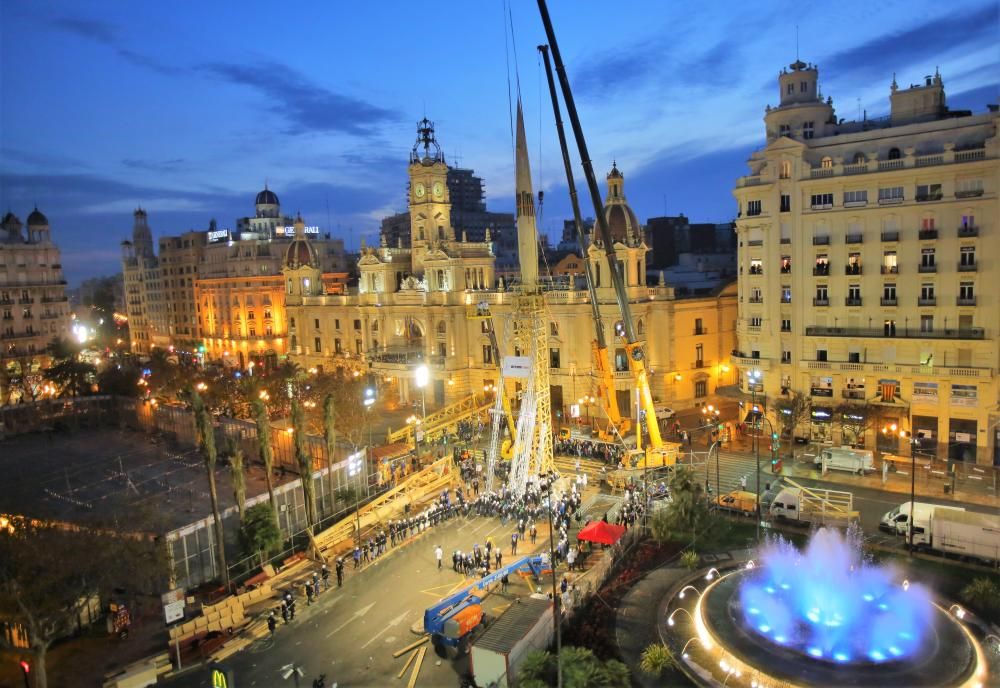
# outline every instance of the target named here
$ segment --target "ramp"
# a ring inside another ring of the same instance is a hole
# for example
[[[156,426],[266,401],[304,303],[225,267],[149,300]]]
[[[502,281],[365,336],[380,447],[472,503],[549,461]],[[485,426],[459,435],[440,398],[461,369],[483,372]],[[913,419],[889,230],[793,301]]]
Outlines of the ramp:
[[[458,422],[485,413],[492,407],[492,403],[486,400],[479,395],[473,394],[453,404],[427,415],[423,420],[422,427],[424,434],[424,441],[429,442],[439,438],[456,427]],[[388,432],[387,444],[403,442],[411,445],[415,443],[414,431],[416,426],[408,425],[397,430]]]

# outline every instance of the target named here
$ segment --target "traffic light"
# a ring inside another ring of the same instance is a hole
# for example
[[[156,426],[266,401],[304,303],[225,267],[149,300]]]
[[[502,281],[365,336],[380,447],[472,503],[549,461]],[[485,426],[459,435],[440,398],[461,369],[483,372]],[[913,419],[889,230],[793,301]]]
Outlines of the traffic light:
[[[20,660],[19,665],[22,670],[22,672],[25,688],[30,688],[29,683],[29,676],[31,668],[30,663],[25,660]]]

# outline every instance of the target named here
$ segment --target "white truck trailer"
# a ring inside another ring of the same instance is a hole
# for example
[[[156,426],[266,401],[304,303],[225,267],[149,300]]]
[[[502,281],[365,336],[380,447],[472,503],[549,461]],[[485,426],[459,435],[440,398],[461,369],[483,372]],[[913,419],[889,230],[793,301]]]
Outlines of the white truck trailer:
[[[875,471],[873,451],[867,450],[855,449],[848,447],[823,449],[814,459],[814,463],[817,467],[821,467],[824,473],[829,470],[842,470],[862,475]]]
[[[903,503],[886,513],[882,518],[879,525],[879,529],[894,533],[898,535],[908,535],[908,525],[910,521],[910,514],[912,509],[915,527],[914,536],[918,529],[928,529],[932,514],[937,510],[964,511],[964,508],[921,502],[912,502],[908,501]]]
[[[853,509],[853,496],[850,492],[817,488],[807,488],[785,477],[785,486],[780,490],[771,503],[769,511],[772,518],[804,524],[813,524],[845,527],[853,521],[858,519],[858,512]]]
[[[1000,518],[988,514],[938,507],[930,512],[929,522],[914,521],[914,547],[921,549],[926,549],[944,554],[976,559],[992,564],[1000,563]]]
[[[529,652],[536,649],[545,649],[552,640],[554,632],[552,602],[546,598],[527,597],[517,600],[473,643],[470,656],[470,668],[477,685],[503,688],[516,684],[517,672],[521,663]]]

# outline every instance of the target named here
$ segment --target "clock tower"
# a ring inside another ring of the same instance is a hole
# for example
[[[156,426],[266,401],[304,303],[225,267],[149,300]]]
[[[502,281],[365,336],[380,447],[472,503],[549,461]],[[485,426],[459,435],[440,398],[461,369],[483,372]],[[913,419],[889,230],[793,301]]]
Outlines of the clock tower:
[[[456,240],[451,222],[451,205],[447,179],[448,168],[440,147],[435,138],[433,123],[425,118],[418,123],[416,142],[411,152],[408,171],[409,179],[409,208],[411,231],[411,241],[414,273],[422,274],[424,256],[434,247],[445,249]]]

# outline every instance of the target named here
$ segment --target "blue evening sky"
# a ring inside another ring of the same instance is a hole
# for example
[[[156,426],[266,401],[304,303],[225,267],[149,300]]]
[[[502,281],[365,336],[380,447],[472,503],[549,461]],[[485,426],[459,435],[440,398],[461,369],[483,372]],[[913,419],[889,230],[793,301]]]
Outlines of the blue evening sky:
[[[511,210],[513,175],[503,0],[350,3],[176,2],[39,2],[0,0],[0,205],[25,218],[35,202],[49,216],[72,285],[82,278],[119,270],[119,242],[130,235],[132,210],[141,203],[157,236],[205,227],[213,216],[223,228],[253,211],[253,197],[267,180],[289,215],[300,209],[308,222],[343,236],[350,246],[376,241],[380,217],[406,208],[406,160],[421,116],[433,119],[448,162],[474,168],[486,181],[490,209]],[[822,92],[833,97],[839,118],[886,114],[892,75],[905,87],[940,67],[951,107],[984,111],[986,102],[996,102],[1000,61],[996,1],[846,0],[827,6],[797,2],[607,2],[551,0],[551,11],[600,180],[615,158],[626,177],[626,194],[642,221],[655,215],[684,213],[695,221],[727,221],[733,216],[732,187],[750,151],[762,143],[764,107],[777,102],[777,72],[795,59],[797,22],[801,57],[819,65]],[[555,237],[569,212],[551,109],[535,47],[545,39],[534,1],[511,0],[514,39],[536,187],[547,191],[542,227]]]

